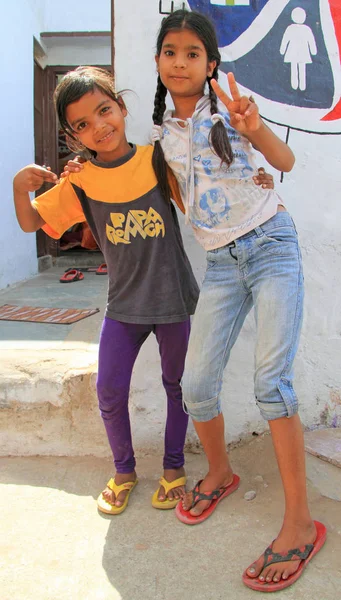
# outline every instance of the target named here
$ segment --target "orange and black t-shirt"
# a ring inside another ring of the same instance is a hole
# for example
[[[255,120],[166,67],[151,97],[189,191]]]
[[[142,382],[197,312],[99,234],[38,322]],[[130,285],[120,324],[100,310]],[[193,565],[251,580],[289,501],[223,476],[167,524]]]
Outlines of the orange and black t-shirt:
[[[132,146],[131,151],[122,158],[110,163],[99,163],[94,159],[85,163],[82,172],[71,174],[59,184],[34,200],[33,204],[45,222],[43,229],[50,236],[57,239],[74,224],[86,220],[103,254],[108,267],[109,285],[106,316],[124,322],[146,324],[181,322],[194,312],[199,292],[196,280],[184,249],[175,207],[163,198],[152,167],[152,146]],[[172,195],[181,209],[181,200],[171,177]]]

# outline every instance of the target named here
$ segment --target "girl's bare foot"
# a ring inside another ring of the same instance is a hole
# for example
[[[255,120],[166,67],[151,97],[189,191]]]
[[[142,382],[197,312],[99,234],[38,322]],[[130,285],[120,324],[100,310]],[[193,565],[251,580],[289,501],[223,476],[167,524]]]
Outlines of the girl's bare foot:
[[[305,524],[299,523],[284,523],[280,532],[273,544],[273,548],[274,552],[286,552],[291,549],[303,547],[307,544],[313,544],[316,538],[316,528],[314,522],[311,521]],[[270,565],[263,569],[264,560],[263,555],[247,569],[246,574],[251,578],[257,578],[263,582],[278,582],[282,579],[286,580],[294,573],[296,572],[300,564],[300,560],[277,563]]]
[[[166,481],[170,483],[181,477],[185,476],[185,472],[184,467],[177,469],[164,469],[163,476]],[[169,500],[180,499],[184,497],[185,491],[185,486],[180,486],[168,491],[167,497]],[[165,488],[161,485],[159,489],[158,496],[158,500],[162,502],[166,500]]]
[[[200,485],[199,491],[202,493],[209,493],[224,486],[229,485],[233,480],[233,472],[229,468],[221,472],[208,473],[205,477]],[[211,505],[211,501],[201,500],[192,508],[191,508],[193,500],[193,492],[191,491],[186,493],[182,501],[183,510],[189,511],[192,516],[198,516]]]
[[[102,495],[106,502],[120,508],[123,504],[126,496],[129,490],[124,490],[119,493],[117,499],[114,492],[110,488],[106,487],[102,494]],[[136,472],[134,470],[133,472],[125,474],[116,473],[114,477],[115,483],[120,486],[121,484],[135,481],[137,478]]]

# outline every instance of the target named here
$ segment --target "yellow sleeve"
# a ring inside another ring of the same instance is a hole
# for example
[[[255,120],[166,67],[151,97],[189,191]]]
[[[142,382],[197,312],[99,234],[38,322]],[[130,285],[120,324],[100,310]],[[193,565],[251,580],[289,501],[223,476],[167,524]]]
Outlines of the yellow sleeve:
[[[171,193],[171,197],[183,214],[184,212],[185,214],[185,209],[180,193],[178,185],[176,178],[174,174],[168,165],[167,164],[168,180],[168,181]]]
[[[61,182],[43,194],[35,198],[31,203],[45,222],[45,224],[42,228],[49,236],[55,239],[59,239],[65,231],[75,224],[86,220],[82,207],[76,194],[71,184],[70,177],[61,180]]]

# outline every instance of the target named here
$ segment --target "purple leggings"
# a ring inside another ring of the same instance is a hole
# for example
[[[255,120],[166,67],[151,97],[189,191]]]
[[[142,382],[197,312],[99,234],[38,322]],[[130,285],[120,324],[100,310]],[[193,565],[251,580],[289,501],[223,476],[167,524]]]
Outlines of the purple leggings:
[[[130,384],[133,366],[141,347],[151,332],[155,334],[158,343],[161,360],[162,378],[167,397],[167,416],[165,432],[165,448],[163,464],[164,469],[177,469],[184,465],[184,455],[183,451],[189,416],[183,411],[181,383],[190,330],[190,319],[184,322],[155,325],[144,325],[119,322],[106,317],[103,323],[100,338],[97,389],[100,411],[114,458],[115,468],[118,473],[129,473],[134,471],[135,463],[128,407]]]

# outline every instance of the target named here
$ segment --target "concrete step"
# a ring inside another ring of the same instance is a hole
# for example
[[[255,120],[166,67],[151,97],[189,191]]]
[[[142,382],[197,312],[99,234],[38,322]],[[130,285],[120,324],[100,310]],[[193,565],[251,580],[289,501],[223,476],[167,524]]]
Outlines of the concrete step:
[[[322,495],[341,502],[341,428],[332,428],[330,429],[316,430],[305,433],[305,441],[307,477],[318,489]]]

